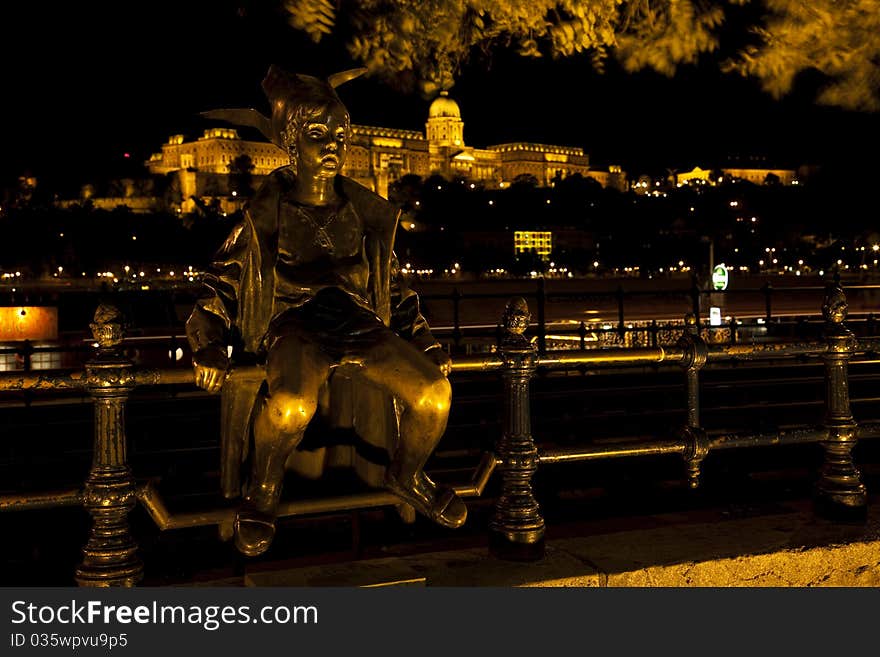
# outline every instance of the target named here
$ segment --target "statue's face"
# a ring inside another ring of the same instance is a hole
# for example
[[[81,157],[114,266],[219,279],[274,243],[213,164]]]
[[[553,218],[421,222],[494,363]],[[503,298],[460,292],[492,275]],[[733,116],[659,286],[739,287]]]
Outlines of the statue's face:
[[[332,178],[340,172],[345,162],[349,143],[349,123],[346,111],[342,106],[335,103],[321,109],[307,117],[295,138],[296,166],[297,176],[309,178]]]

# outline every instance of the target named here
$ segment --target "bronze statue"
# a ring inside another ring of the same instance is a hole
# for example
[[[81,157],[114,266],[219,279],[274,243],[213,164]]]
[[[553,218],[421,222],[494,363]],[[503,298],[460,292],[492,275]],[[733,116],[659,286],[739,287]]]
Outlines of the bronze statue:
[[[309,470],[308,457],[297,450],[307,426],[327,393],[328,381],[339,376],[350,381],[356,397],[362,389],[368,403],[357,403],[355,426],[387,429],[388,462],[382,484],[416,510],[447,528],[462,526],[468,510],[452,489],[438,487],[422,470],[445,430],[450,404],[449,357],[432,335],[419,307],[417,295],[402,281],[393,248],[400,211],[381,197],[341,174],[351,138],[350,116],[334,88],[365,70],[348,71],[323,79],[289,73],[273,65],[262,84],[273,110],[270,119],[253,110],[217,110],[204,115],[259,128],[272,142],[289,152],[290,164],[273,171],[245,207],[243,219],[221,247],[205,280],[207,294],[199,300],[186,325],[199,387],[222,394],[226,495],[244,494],[235,518],[235,542],[239,550],[250,557],[266,552],[272,541],[285,471],[300,458],[300,470]],[[239,381],[227,376],[229,343],[245,358],[265,362],[265,381]],[[235,468],[247,464],[241,480]],[[371,389],[380,391],[380,396],[366,394]],[[395,416],[386,421],[389,407]]]

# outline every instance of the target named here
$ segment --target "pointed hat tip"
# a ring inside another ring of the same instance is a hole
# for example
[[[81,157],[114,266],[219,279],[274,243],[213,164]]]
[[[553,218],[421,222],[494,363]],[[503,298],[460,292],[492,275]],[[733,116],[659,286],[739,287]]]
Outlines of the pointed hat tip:
[[[368,69],[364,67],[351,69],[330,75],[327,80],[329,85],[334,89],[344,83],[354,79],[368,72]]]

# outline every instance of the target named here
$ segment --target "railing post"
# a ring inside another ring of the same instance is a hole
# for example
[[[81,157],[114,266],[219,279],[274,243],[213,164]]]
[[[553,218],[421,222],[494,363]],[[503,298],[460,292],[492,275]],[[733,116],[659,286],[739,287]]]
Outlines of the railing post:
[[[698,278],[695,274],[691,276],[692,285],[691,288],[691,303],[692,309],[691,311],[696,320],[696,326],[699,327],[701,312],[701,290]]]
[[[699,334],[699,329],[696,318],[693,314],[688,313],[685,317],[685,329],[679,344],[685,350],[685,358],[682,362],[686,376],[686,398],[687,410],[686,425],[682,432],[687,446],[684,456],[687,466],[688,484],[691,489],[699,487],[699,480],[702,461],[708,453],[708,441],[704,432],[700,426],[699,370],[705,365],[708,355],[708,348]]]
[[[25,340],[22,344],[19,351],[22,359],[22,370],[29,373],[32,369],[32,357],[34,352],[34,348],[30,340]]]
[[[772,286],[768,281],[761,289],[764,294],[765,298],[765,322],[768,324],[772,321]]]
[[[531,434],[529,384],[536,367],[536,351],[524,334],[529,324],[530,316],[526,302],[521,298],[514,298],[507,305],[503,322],[506,332],[501,351],[503,361],[504,407],[503,434],[496,447],[501,475],[501,493],[496,503],[495,512],[489,524],[489,545],[491,554],[502,559],[530,561],[542,558],[544,553],[545,524],[532,491],[531,481],[538,464],[538,453]]]
[[[650,344],[652,348],[656,348],[658,345],[658,325],[656,319],[652,319],[650,326],[650,336],[651,334]]]
[[[824,517],[835,520],[864,520],[867,515],[867,496],[860,474],[854,464],[851,453],[857,442],[857,426],[851,413],[848,380],[848,362],[854,353],[856,344],[854,334],[843,324],[849,310],[845,295],[837,280],[827,285],[823,308],[827,352],[822,356],[825,364],[826,412],[824,425],[828,432],[827,440],[821,443],[825,453],[816,490],[816,513]]]
[[[735,316],[731,316],[730,325],[730,344],[736,344],[738,340],[737,333],[737,321]]]
[[[546,353],[546,298],[545,281],[543,277],[538,279],[537,286],[538,327],[538,352],[542,354]]]
[[[460,321],[460,302],[462,295],[458,287],[455,287],[452,294],[453,306],[453,337],[454,353],[457,353],[459,349],[462,336]]]
[[[624,304],[625,296],[623,288],[619,285],[616,291],[616,295],[618,306],[618,333],[621,339],[621,343],[625,344],[626,329],[625,324]]]
[[[582,320],[579,325],[578,331],[579,341],[579,350],[586,350],[586,340],[587,330],[584,322]]]
[[[176,362],[177,337],[172,333],[170,338],[169,349],[169,359],[172,363]]]
[[[137,546],[130,533],[128,515],[136,504],[136,485],[127,461],[127,444],[124,415],[126,401],[134,385],[132,363],[123,357],[120,348],[123,336],[121,317],[116,307],[100,304],[90,329],[99,345],[97,355],[86,364],[87,388],[94,402],[94,452],[91,470],[84,487],[83,502],[93,521],[87,544],[83,550],[84,558],[76,572],[76,580],[80,586],[102,587],[117,586],[133,586],[142,578],[143,566],[137,555]]]

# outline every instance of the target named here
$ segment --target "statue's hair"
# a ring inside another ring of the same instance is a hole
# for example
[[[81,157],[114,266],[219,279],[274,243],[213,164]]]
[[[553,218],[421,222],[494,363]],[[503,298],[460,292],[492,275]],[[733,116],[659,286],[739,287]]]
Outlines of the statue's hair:
[[[320,98],[299,103],[290,107],[287,113],[285,127],[280,130],[279,137],[289,157],[291,167],[296,174],[296,161],[297,157],[296,144],[297,139],[309,118],[334,104],[338,105],[344,112],[343,127],[345,131],[346,142],[350,142],[351,132],[350,116],[344,105],[339,101],[329,98]]]
[[[295,141],[308,117],[336,103],[345,111],[344,127],[346,132],[346,138],[350,138],[350,119],[347,109],[335,91],[336,87],[365,73],[365,68],[353,69],[334,74],[323,80],[307,75],[290,73],[273,64],[263,81],[262,87],[272,107],[271,116],[266,116],[253,108],[238,108],[213,110],[201,113],[204,117],[256,128],[275,145],[287,151],[294,169],[296,156]]]

